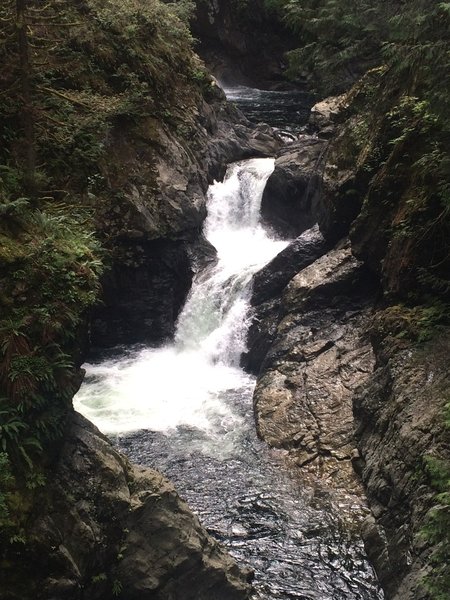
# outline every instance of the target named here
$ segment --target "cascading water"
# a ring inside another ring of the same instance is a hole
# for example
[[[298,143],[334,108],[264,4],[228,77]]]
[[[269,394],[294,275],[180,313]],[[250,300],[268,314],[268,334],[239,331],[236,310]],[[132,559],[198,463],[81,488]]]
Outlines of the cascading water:
[[[86,366],[87,378],[76,398],[75,407],[105,432],[114,435],[115,443],[136,462],[158,468],[173,481],[209,530],[224,543],[237,558],[255,569],[255,598],[269,600],[295,598],[306,600],[372,600],[381,598],[372,571],[365,558],[361,542],[343,525],[342,514],[351,512],[352,507],[334,506],[332,498],[323,494],[319,496],[286,467],[283,452],[271,450],[256,438],[251,403],[255,380],[239,368],[239,358],[245,346],[246,320],[251,276],[287,245],[271,239],[259,223],[259,209],[264,186],[274,167],[274,159],[254,159],[229,166],[224,182],[210,187],[205,234],[217,250],[217,262],[197,277],[179,320],[174,343],[162,348],[131,348],[118,358]]]
[[[174,343],[161,349],[143,349],[129,352],[127,357],[86,366],[87,374],[86,381],[76,398],[76,407],[96,424],[103,432],[116,433],[148,428],[162,432],[183,424],[211,430],[225,417],[235,418],[219,395],[228,389],[251,386],[254,381],[239,368],[239,359],[245,344],[245,316],[247,312],[250,280],[254,273],[285,247],[286,243],[272,240],[259,223],[259,208],[265,184],[274,167],[274,159],[253,159],[244,163],[236,163],[228,171],[223,183],[217,183],[210,188],[205,234],[217,250],[217,263],[199,276],[195,282],[179,319]]]
[[[255,159],[242,163],[237,163],[229,169],[223,183],[217,183],[209,190],[208,215],[205,224],[205,235],[217,250],[217,264],[199,277],[194,286],[179,319],[174,346],[182,350],[197,349],[207,362],[235,367],[239,367],[239,360],[245,344],[245,316],[248,308],[249,282],[254,273],[285,247],[286,243],[272,240],[259,223],[259,213],[262,194],[267,180],[274,168],[274,159]]]

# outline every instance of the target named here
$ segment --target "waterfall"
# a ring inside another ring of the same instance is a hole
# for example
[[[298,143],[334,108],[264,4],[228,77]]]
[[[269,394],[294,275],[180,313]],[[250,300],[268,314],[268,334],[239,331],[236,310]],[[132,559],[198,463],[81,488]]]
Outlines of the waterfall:
[[[227,390],[252,387],[255,381],[239,368],[239,358],[245,348],[246,320],[252,275],[284,248],[287,243],[273,240],[259,223],[260,204],[265,185],[274,168],[274,158],[244,160],[229,166],[223,182],[217,182],[210,187],[208,195],[208,214],[205,224],[205,236],[217,249],[217,263],[198,275],[179,318],[174,342],[162,348],[131,349],[126,356],[92,365],[86,365],[86,380],[75,399],[75,407],[106,433],[117,433],[142,429],[165,431],[184,425],[203,429],[212,433],[223,429],[223,423],[228,421],[230,428],[236,427],[238,418],[227,404],[224,395]]]
[[[273,159],[255,159],[230,165],[223,182],[210,186],[205,234],[217,250],[217,262],[198,275],[179,318],[174,342],[161,348],[130,348],[118,358],[86,366],[87,376],[75,400],[75,407],[93,421],[102,431],[114,434],[114,443],[136,463],[158,468],[174,482],[207,529],[219,538],[242,564],[248,564],[255,572],[253,600],[287,600],[295,598],[313,600],[381,600],[375,578],[365,556],[362,543],[340,519],[348,504],[335,504],[326,493],[316,494],[315,486],[298,478],[301,472],[289,470],[283,453],[270,449],[256,437],[251,399],[256,380],[239,368],[239,357],[245,346],[251,276],[287,244],[272,240],[259,223],[259,208],[265,184],[274,167]]]

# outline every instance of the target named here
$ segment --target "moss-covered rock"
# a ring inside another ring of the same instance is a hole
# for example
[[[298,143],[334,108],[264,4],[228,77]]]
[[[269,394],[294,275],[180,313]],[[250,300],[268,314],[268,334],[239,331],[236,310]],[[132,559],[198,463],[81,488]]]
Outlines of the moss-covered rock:
[[[64,442],[46,488],[39,493],[31,514],[24,543],[11,544],[2,558],[2,585],[1,596],[3,600],[69,600],[119,598],[130,600],[145,598],[208,600],[237,600],[247,598],[249,593],[248,572],[240,570],[236,564],[204,530],[168,481],[151,469],[133,467],[92,424],[76,413],[71,415]]]

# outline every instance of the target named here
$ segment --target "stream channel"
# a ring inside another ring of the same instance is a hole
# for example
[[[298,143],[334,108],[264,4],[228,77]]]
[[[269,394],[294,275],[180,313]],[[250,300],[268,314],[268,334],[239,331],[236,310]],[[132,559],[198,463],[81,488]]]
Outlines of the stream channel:
[[[240,368],[239,359],[245,347],[251,276],[284,248],[288,242],[274,241],[259,223],[259,209],[264,186],[274,167],[274,159],[249,159],[230,165],[223,182],[214,183],[209,189],[208,214],[204,229],[207,238],[217,249],[218,261],[197,276],[178,322],[175,340],[162,348],[131,347],[93,364],[86,364],[86,378],[75,400],[75,407],[110,437],[115,445],[136,463],[157,468],[171,480],[210,533],[224,544],[235,558],[255,571],[253,600],[373,600],[383,598],[358,534],[358,524],[364,513],[363,501],[354,504],[354,497],[336,496],[302,478],[302,472],[289,466],[284,452],[268,448],[256,435],[252,410],[252,397],[255,379]]]

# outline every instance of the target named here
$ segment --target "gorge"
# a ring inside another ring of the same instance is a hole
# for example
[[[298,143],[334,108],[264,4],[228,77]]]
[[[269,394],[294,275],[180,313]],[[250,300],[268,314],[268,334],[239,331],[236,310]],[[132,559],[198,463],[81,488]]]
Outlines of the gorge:
[[[24,77],[8,27],[16,23],[12,7],[1,8],[7,53],[14,68],[0,70],[6,101],[1,110],[0,297],[1,308],[0,517],[2,600],[138,599],[340,599],[443,600],[448,590],[448,217],[444,149],[446,132],[439,103],[431,105],[427,93],[440,91],[444,78],[429,87],[427,68],[410,81],[378,61],[376,46],[334,70],[338,85],[306,66],[287,82],[285,52],[302,43],[318,52],[314,29],[291,27],[273,11],[294,10],[298,2],[247,3],[199,2],[194,30],[207,65],[224,81],[227,98],[192,50],[186,16],[189,3],[82,1],[65,6],[51,0],[43,14],[32,0],[23,4],[32,57],[29,104],[12,81]],[[341,93],[314,104],[313,90]],[[40,163],[34,166],[25,144],[30,143]],[[32,116],[38,136],[25,126]]]
[[[210,188],[205,234],[218,251],[218,262],[198,275],[178,322],[174,345],[161,348],[130,351],[124,356],[88,367],[86,382],[76,398],[75,406],[105,432],[118,434],[117,445],[138,463],[155,466],[171,478],[210,531],[234,551],[234,556],[256,572],[254,598],[379,598],[374,576],[364,556],[361,543],[351,531],[365,512],[356,493],[334,494],[308,485],[289,471],[282,455],[272,460],[254,437],[250,403],[255,382],[237,367],[245,342],[245,322],[248,309],[250,277],[287,244],[270,239],[259,224],[259,207],[265,183],[274,167],[274,159],[254,159],[230,166],[224,181]]]

